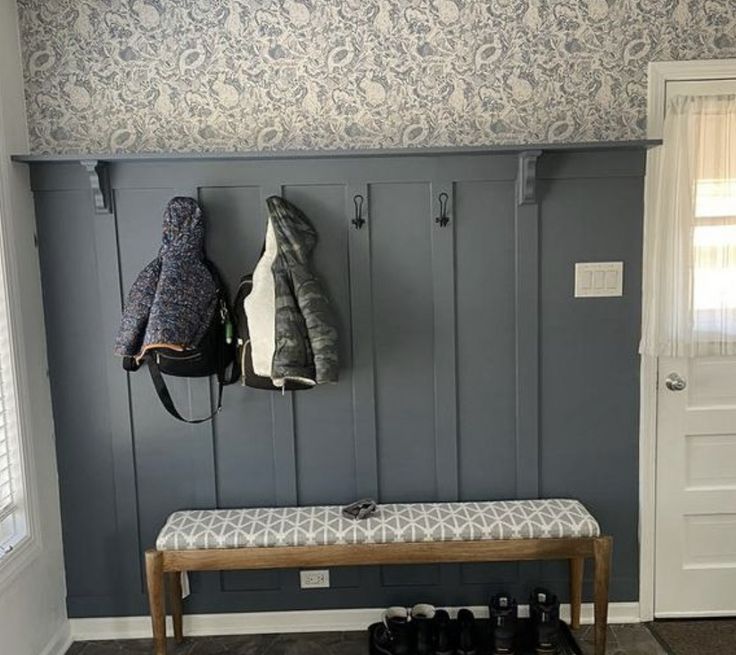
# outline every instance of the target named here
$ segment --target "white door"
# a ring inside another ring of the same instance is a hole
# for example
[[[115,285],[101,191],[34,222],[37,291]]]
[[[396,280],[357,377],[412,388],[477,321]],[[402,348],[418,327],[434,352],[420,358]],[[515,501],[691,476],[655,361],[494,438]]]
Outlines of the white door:
[[[661,358],[659,365],[659,415],[657,461],[657,515],[656,538],[655,610],[657,617],[698,615],[736,615],[736,361],[732,358],[701,358],[688,360]]]
[[[684,359],[659,359],[657,450],[655,570],[655,617],[736,615],[736,358],[714,358]],[[667,94],[715,94],[736,93],[736,80],[714,82],[668,82]],[[702,304],[707,305],[708,281],[707,275],[701,279],[700,295]],[[734,239],[734,232],[727,230],[714,236],[719,239]],[[720,283],[712,280],[713,290]]]

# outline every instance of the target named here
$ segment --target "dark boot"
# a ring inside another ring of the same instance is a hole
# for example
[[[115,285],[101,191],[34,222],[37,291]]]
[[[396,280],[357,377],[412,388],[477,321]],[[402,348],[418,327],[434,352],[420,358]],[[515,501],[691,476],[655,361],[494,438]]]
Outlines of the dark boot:
[[[532,594],[530,601],[530,617],[535,635],[537,652],[544,655],[557,653],[560,641],[559,630],[559,602],[556,596],[545,589],[537,588]]]
[[[518,617],[517,602],[506,593],[499,593],[491,599],[489,610],[490,610],[491,627],[493,634],[494,655],[512,655],[515,651],[515,647]]]
[[[444,610],[436,610],[433,622],[433,628],[435,655],[454,655],[455,651],[452,645],[451,627],[449,614]]]
[[[391,642],[391,651],[392,655],[414,655],[414,648],[415,638],[413,626],[407,613],[403,615],[387,615],[384,621],[390,634]]]
[[[370,655],[393,655],[391,634],[385,624],[382,622],[373,624],[369,628],[369,651]]]
[[[474,614],[469,610],[464,608],[459,611],[457,616],[458,630],[458,646],[456,651],[457,655],[477,655],[478,643],[477,631]]]
[[[408,611],[402,607],[390,607],[384,612],[383,621],[369,626],[370,655],[414,655],[414,644],[412,628]]]
[[[411,611],[411,622],[414,628],[415,648],[416,655],[434,655],[433,622],[436,613],[435,606],[428,604],[416,604]]]

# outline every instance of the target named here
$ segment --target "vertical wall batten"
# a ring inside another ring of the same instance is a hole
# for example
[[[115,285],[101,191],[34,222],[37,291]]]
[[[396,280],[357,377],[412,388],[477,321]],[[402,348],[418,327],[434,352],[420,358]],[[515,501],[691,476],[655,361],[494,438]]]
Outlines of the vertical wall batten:
[[[281,392],[270,392],[273,415],[274,454],[275,484],[276,503],[281,506],[290,505],[296,505],[298,501],[296,473],[295,436],[293,414],[293,392],[285,392],[282,396]]]
[[[369,185],[363,182],[350,181],[346,186],[346,220],[349,225],[349,238],[348,243],[352,332],[354,431],[356,467],[356,497],[378,497],[378,460],[376,427],[372,303],[372,289],[370,265],[370,233],[371,227]],[[356,196],[362,196],[362,205],[358,207],[363,223],[354,223],[356,216]]]
[[[355,455],[356,498],[379,498],[379,477],[375,398],[375,368],[371,260],[371,218],[370,185],[362,180],[350,179],[347,184],[345,202],[348,231],[348,261],[350,281],[350,307],[352,338],[353,388],[353,415]],[[358,575],[361,586],[365,589],[378,590],[381,585],[381,567],[360,567]]]
[[[193,439],[194,448],[192,452],[193,470],[198,470],[198,475],[194,477],[195,495],[196,502],[202,507],[214,506],[217,501],[216,466],[215,457],[215,423],[210,421],[199,425],[187,426],[192,433],[196,434],[197,438]],[[187,393],[189,401],[189,415],[193,417],[208,416],[216,405],[216,401],[211,379],[200,379],[187,379]],[[196,186],[185,186],[173,189],[173,195],[190,197],[200,202],[200,189]]]
[[[454,184],[450,179],[433,180],[431,185],[432,201],[431,234],[434,310],[434,363],[436,478],[437,501],[456,501],[459,495],[458,468],[457,392],[456,377],[456,340],[455,263],[454,259],[455,243]],[[443,193],[447,195],[440,202],[440,197]],[[446,217],[450,223],[442,224]]]
[[[459,495],[457,392],[456,368],[457,362],[456,323],[455,214],[455,192],[453,180],[446,178],[433,179],[429,190],[432,195],[430,221],[432,277],[434,308],[434,364],[436,501],[458,501]],[[458,585],[461,576],[460,567],[456,565],[429,569],[428,574],[442,586],[451,587]]]
[[[519,165],[517,177],[517,201],[515,210],[516,330],[516,463],[517,497],[522,498],[536,498],[539,494],[539,267],[539,209],[536,184],[536,165],[541,151],[527,151],[519,154]]]
[[[294,418],[293,392],[269,392],[272,412],[274,465],[274,482],[275,504],[279,506],[294,506],[298,504],[298,487],[296,457],[296,440]],[[262,184],[261,189],[261,204],[264,223],[270,219],[266,199],[273,195],[282,195],[283,185]],[[293,594],[296,584],[292,572],[281,570],[274,573],[281,590]]]
[[[200,507],[214,507],[218,503],[216,448],[216,421],[209,421],[200,425],[182,426],[193,434],[191,455],[192,467],[197,473],[193,478],[195,503]],[[208,416],[216,406],[216,391],[211,378],[187,379],[187,389],[190,409],[189,415],[195,417]],[[201,593],[218,593],[223,591],[221,575],[200,575],[193,576],[192,585]],[[174,196],[182,196],[194,198],[201,206],[201,189],[195,185],[178,187],[172,190]],[[170,421],[175,420],[167,416]]]
[[[293,396],[293,392],[271,392],[271,402],[273,417],[273,422],[275,489],[275,496],[277,505],[286,506],[298,504],[295,434]],[[263,220],[268,221],[268,210],[266,201],[269,196],[282,194],[282,185],[270,185],[264,184],[261,189]]]
[[[115,494],[115,513],[117,532],[115,542],[117,546],[116,566],[110,568],[114,575],[119,576],[118,585],[125,580],[140,580],[142,589],[142,565],[139,554],[144,550],[140,537],[133,429],[130,399],[129,374],[123,370],[120,358],[113,356],[113,343],[122,311],[123,296],[117,228],[117,214],[112,193],[110,199],[110,213],[96,213],[93,218],[97,266],[100,312],[105,338],[105,349],[108,353],[105,363],[109,401],[111,440]]]

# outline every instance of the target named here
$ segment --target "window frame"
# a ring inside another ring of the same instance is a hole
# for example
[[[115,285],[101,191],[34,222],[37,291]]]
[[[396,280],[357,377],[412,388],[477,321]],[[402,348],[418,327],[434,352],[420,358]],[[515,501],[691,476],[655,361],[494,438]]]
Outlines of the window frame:
[[[15,210],[13,192],[21,188],[27,193],[29,188],[27,172],[17,169],[18,164],[11,162],[5,135],[5,124],[2,104],[0,104],[0,265],[3,269],[3,281],[8,337],[8,351],[0,356],[5,357],[8,367],[6,384],[12,388],[12,397],[8,399],[7,409],[12,415],[14,430],[11,439],[16,455],[11,465],[14,469],[21,488],[19,506],[22,513],[25,533],[13,546],[12,550],[0,556],[0,588],[6,585],[21,571],[33,562],[42,551],[41,534],[38,518],[38,500],[34,483],[36,479],[30,413],[33,405],[24,364],[27,360],[22,317],[22,300],[20,292],[18,268],[19,255],[14,220]]]

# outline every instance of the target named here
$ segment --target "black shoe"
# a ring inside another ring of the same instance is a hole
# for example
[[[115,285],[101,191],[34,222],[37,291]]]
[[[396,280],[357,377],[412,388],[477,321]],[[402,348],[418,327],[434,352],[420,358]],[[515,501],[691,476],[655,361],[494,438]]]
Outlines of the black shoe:
[[[464,608],[459,611],[457,616],[458,632],[458,645],[456,651],[457,655],[476,655],[478,646],[477,632],[474,614],[469,610]]]
[[[371,625],[369,629],[370,651],[371,655],[414,655],[414,635],[413,626],[408,611],[402,607],[391,607],[386,610],[382,622]]]
[[[386,619],[387,627],[391,637],[391,655],[414,655],[414,645],[415,639],[413,623],[407,618],[400,618],[395,617]]]
[[[411,624],[413,627],[416,655],[434,655],[433,622],[436,612],[434,606],[427,604],[416,604],[411,611]]]
[[[490,607],[491,629],[493,633],[494,655],[513,655],[515,648],[518,616],[517,601],[505,593],[499,593],[491,599]]]
[[[537,588],[532,594],[530,601],[530,617],[536,639],[536,649],[539,654],[552,654],[557,653],[560,641],[559,630],[559,602],[556,596],[545,589]]]
[[[433,627],[434,651],[435,655],[455,655],[455,651],[452,645],[451,627],[449,614],[444,610],[436,610],[433,620]]]
[[[391,635],[385,624],[381,622],[373,624],[369,627],[369,649],[370,655],[393,655]]]

